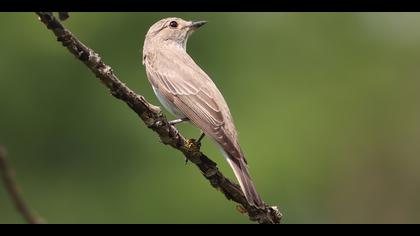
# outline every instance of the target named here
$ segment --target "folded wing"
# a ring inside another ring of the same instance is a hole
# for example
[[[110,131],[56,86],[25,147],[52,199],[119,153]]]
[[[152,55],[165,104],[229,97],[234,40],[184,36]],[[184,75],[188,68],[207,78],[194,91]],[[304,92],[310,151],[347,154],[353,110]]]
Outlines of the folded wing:
[[[187,54],[176,53],[172,54],[166,52],[156,56],[160,57],[154,63],[146,64],[147,73],[150,81],[154,87],[158,88],[161,94],[187,117],[189,118],[191,122],[203,131],[207,135],[213,138],[220,146],[223,150],[227,159],[240,183],[245,195],[250,203],[257,205],[261,205],[262,203],[251,179],[246,164],[246,160],[237,141],[237,133],[230,113],[226,103],[222,95],[213,82],[208,76]],[[155,79],[150,80],[150,76]]]

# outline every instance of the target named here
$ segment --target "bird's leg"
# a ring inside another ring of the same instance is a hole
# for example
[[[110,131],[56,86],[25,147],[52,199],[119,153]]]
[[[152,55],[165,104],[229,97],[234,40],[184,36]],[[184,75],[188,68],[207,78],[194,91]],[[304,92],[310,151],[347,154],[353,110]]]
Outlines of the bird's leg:
[[[170,125],[174,125],[187,121],[189,121],[189,118],[185,117],[183,118],[181,118],[173,120],[168,122]]]
[[[185,117],[183,118],[181,118],[170,121],[168,121],[169,125],[171,125],[175,126],[177,124],[187,121],[189,121],[189,118]],[[179,132],[176,128],[175,130],[176,130],[175,136],[178,136]]]
[[[201,146],[201,142],[204,137],[205,137],[205,133],[203,131],[200,136],[196,142],[197,146],[200,147]]]

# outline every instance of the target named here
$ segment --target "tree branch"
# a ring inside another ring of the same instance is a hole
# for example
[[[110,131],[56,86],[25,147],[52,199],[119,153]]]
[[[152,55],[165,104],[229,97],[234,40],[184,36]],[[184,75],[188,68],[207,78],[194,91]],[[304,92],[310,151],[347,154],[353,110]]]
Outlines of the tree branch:
[[[14,172],[8,164],[6,158],[6,151],[0,144],[0,174],[3,181],[6,189],[10,196],[10,197],[19,213],[23,216],[26,221],[31,224],[40,224],[44,222],[40,218],[35,216],[30,210],[20,193],[19,188],[16,181],[14,177]]]
[[[197,166],[203,175],[210,183],[215,188],[221,191],[225,195],[227,199],[232,200],[242,205],[251,220],[261,223],[280,223],[282,215],[276,207],[271,207],[266,204],[264,208],[259,208],[249,205],[239,186],[224,176],[217,168],[217,164],[204,155],[196,144],[195,140],[191,139],[185,139],[174,126],[170,125],[165,117],[161,112],[160,108],[151,104],[142,96],[138,95],[121,82],[114,73],[111,67],[105,64],[98,54],[81,42],[53,16],[52,12],[36,12],[40,20],[54,33],[58,40],[65,47],[79,60],[84,63],[109,90],[114,97],[123,101],[137,114],[148,127],[158,134],[163,143],[172,147],[182,152],[186,158]]]

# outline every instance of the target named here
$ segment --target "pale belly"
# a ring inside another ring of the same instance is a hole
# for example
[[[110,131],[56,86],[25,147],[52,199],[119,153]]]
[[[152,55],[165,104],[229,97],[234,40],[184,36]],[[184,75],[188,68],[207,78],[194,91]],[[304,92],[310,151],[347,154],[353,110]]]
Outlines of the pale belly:
[[[186,118],[186,116],[179,110],[169,101],[152,85],[153,90],[155,94],[160,102],[170,113],[178,118]]]

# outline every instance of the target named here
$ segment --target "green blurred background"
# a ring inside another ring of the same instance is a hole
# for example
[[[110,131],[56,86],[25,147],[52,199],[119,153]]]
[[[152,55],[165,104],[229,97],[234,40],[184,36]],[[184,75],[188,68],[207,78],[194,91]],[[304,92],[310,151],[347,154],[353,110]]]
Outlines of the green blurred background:
[[[259,191],[267,203],[278,205],[284,214],[284,223],[420,223],[420,109],[419,105],[420,93],[420,14],[411,13],[124,13],[71,13],[65,25],[86,44],[96,50],[126,84],[155,104],[159,104],[146,78],[141,56],[144,37],[149,27],[160,18],[173,16],[210,22],[190,38],[188,48],[190,54],[214,80],[228,101],[240,134],[240,141],[249,161],[252,174]],[[88,69],[66,51],[33,13],[1,13],[0,62],[0,141],[7,149],[25,197],[31,206],[50,223],[249,223],[247,217],[235,210],[235,205],[211,187],[192,164],[185,166],[183,156],[169,147],[160,144],[156,134],[149,130],[125,104],[113,98]],[[24,222],[13,207],[4,189],[0,187],[0,223],[19,223]],[[202,149],[218,163],[224,173],[233,178],[232,172],[211,142],[206,138]],[[197,137],[200,131],[187,124],[181,124],[180,129],[188,137]]]

